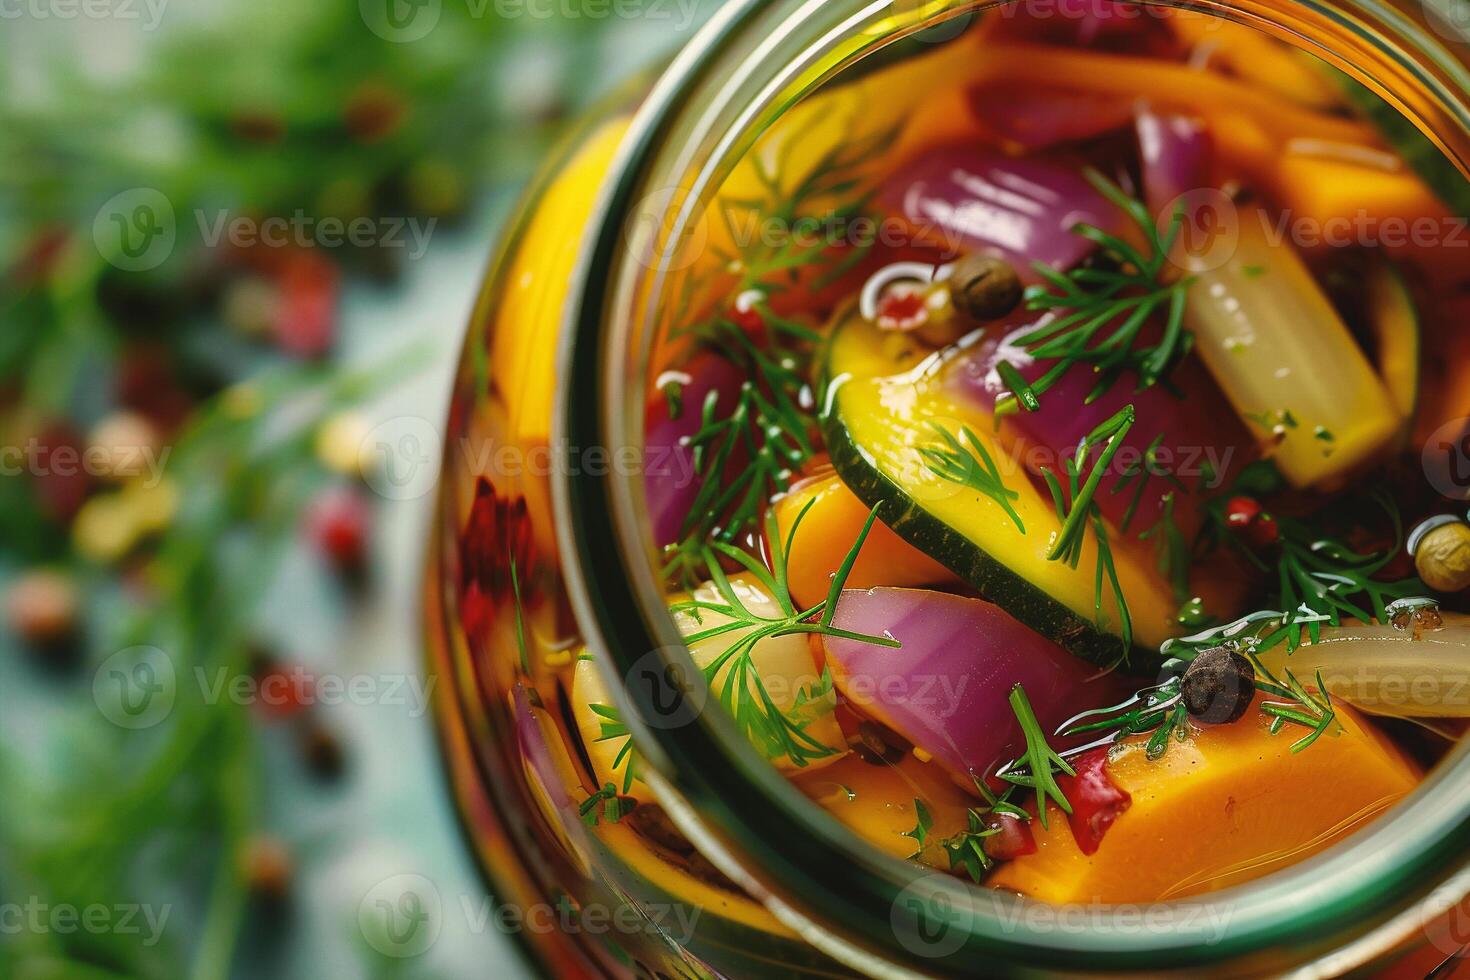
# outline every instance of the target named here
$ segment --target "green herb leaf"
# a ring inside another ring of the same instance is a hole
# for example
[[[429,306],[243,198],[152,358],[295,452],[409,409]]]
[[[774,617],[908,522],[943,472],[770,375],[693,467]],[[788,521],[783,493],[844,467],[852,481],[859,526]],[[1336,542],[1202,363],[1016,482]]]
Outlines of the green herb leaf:
[[[916,843],[916,848],[910,858],[918,858],[922,852],[933,824],[933,818],[926,804],[920,798],[914,798],[914,806],[916,814],[916,825],[912,830],[904,832],[900,835],[913,839]]]
[[[790,634],[810,634],[851,639],[892,648],[900,646],[896,639],[844,630],[832,625],[837,603],[857,557],[876,520],[876,508],[871,511],[860,534],[849,549],[824,599],[809,608],[797,609],[790,596],[787,557],[806,513],[813,504],[806,504],[783,540],[773,512],[766,512],[766,538],[771,544],[771,570],[767,571],[748,555],[730,546],[700,548],[709,578],[719,595],[718,601],[684,600],[670,605],[672,613],[688,615],[698,623],[701,613],[713,613],[727,621],[684,636],[689,644],[744,630],[734,642],[702,668],[703,677],[743,734],[769,758],[787,757],[798,768],[836,751],[808,734],[806,730],[819,711],[832,709],[832,679],[826,672],[817,687],[797,694],[797,711],[782,711],[768,692],[752,657],[761,641]],[[779,615],[767,616],[753,611],[742,601],[718,562],[716,552],[741,564],[768,589],[780,608]]]
[[[1075,776],[1075,770],[1058,754],[1052,749],[1021,685],[1016,684],[1009,695],[1009,702],[1020,725],[1026,742],[1025,754],[998,772],[1000,778],[1019,786],[1024,786],[1034,790],[1037,800],[1038,817],[1043,827],[1047,827],[1047,800],[1054,801],[1062,811],[1070,815],[1074,810],[1054,779],[1057,772]]]
[[[972,488],[989,497],[1002,507],[1021,533],[1025,533],[1024,523],[1010,502],[1019,498],[1019,493],[1005,485],[995,461],[984,445],[968,426],[962,428],[961,435],[972,449],[968,448],[947,429],[937,423],[931,422],[931,426],[945,444],[945,448],[919,447],[918,451],[929,469],[943,479]]]
[[[1034,268],[1050,285],[1031,286],[1025,293],[1029,309],[1051,311],[1056,315],[1014,340],[1035,360],[1053,362],[1047,371],[1027,385],[1011,364],[997,366],[1012,394],[997,403],[997,415],[1015,411],[1018,405],[1034,411],[1039,398],[1073,368],[1082,364],[1099,376],[1086,401],[1090,403],[1107,391],[1125,371],[1136,375],[1139,390],[1164,381],[1192,347],[1193,336],[1182,328],[1189,278],[1169,281],[1168,257],[1185,219],[1182,203],[1171,217],[1167,231],[1161,235],[1147,209],[1095,169],[1086,170],[1087,181],[1129,217],[1147,246],[1143,253],[1123,239],[1084,222],[1072,230],[1099,245],[1095,261],[1064,273],[1038,262]],[[1157,311],[1165,314],[1161,340],[1151,345],[1141,341],[1143,327]]]

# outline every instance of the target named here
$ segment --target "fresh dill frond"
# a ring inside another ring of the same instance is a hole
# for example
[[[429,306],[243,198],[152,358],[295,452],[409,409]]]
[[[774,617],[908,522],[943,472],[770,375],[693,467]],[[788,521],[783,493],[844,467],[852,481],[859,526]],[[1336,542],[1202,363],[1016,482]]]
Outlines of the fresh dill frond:
[[[1011,502],[1019,498],[1019,493],[1006,486],[994,459],[974,432],[967,425],[960,430],[963,441],[938,423],[930,423],[944,444],[944,448],[919,447],[918,451],[929,469],[942,479],[969,487],[989,497],[1002,507],[1021,533],[1025,533],[1024,524]]]
[[[1047,801],[1055,802],[1062,811],[1069,815],[1073,812],[1072,806],[1056,782],[1056,772],[1075,776],[1075,771],[1068,762],[1051,748],[1021,684],[1015,684],[1009,696],[1009,702],[1020,726],[1026,743],[1025,753],[1017,760],[1002,768],[997,777],[1016,785],[1032,789],[1036,794],[1038,818],[1043,828],[1047,827]]]
[[[1190,583],[1189,574],[1192,557],[1191,548],[1175,518],[1176,491],[1170,490],[1161,499],[1161,511],[1158,520],[1138,534],[1139,540],[1152,541],[1160,572],[1170,583],[1175,601],[1183,605],[1190,597]]]
[[[981,883],[986,873],[995,865],[995,860],[984,849],[984,840],[999,833],[999,828],[987,826],[985,822],[985,811],[972,807],[967,814],[968,829],[941,841],[941,845],[947,856],[950,870],[963,869],[976,884]]]
[[[1032,266],[1047,282],[1027,288],[1025,296],[1029,310],[1050,311],[1054,316],[1013,340],[1037,361],[1053,362],[1039,378],[1018,387],[1019,372],[1000,373],[1012,391],[996,405],[999,414],[1039,408],[1039,398],[1073,368],[1083,364],[1099,377],[1086,399],[1089,404],[1109,390],[1123,372],[1135,373],[1139,390],[1161,383],[1192,348],[1193,336],[1182,327],[1190,278],[1169,279],[1168,260],[1185,218],[1182,202],[1169,219],[1167,230],[1160,232],[1147,208],[1094,168],[1084,172],[1089,183],[1128,217],[1146,243],[1143,252],[1119,237],[1088,223],[1077,224],[1072,231],[1099,246],[1093,262],[1062,273],[1041,262]],[[1152,344],[1141,341],[1143,328],[1157,312],[1165,318],[1160,340]]]
[[[1284,671],[1285,679],[1281,680],[1272,675],[1252,652],[1249,656],[1257,673],[1257,689],[1269,694],[1288,699],[1286,702],[1265,702],[1259,707],[1262,713],[1272,718],[1269,731],[1276,735],[1288,722],[1308,729],[1308,733],[1291,745],[1291,752],[1296,753],[1308,748],[1335,723],[1335,708],[1318,669],[1315,679],[1319,695],[1315,696],[1305,689],[1288,668]]]
[[[1097,557],[1094,600],[1097,613],[1101,618],[1104,583],[1112,590],[1119,612],[1122,647],[1125,657],[1132,644],[1133,636],[1131,614],[1118,576],[1105,521],[1095,499],[1099,484],[1135,420],[1134,406],[1129,404],[1099,425],[1080,442],[1076,451],[1065,463],[1066,487],[1050,468],[1042,468],[1042,475],[1052,495],[1057,517],[1063,524],[1048,555],[1049,560],[1064,562],[1073,568],[1077,567],[1082,553],[1087,527],[1093,528]],[[1082,474],[1094,447],[1101,445],[1102,449],[1083,480]]]
[[[719,292],[709,316],[671,329],[670,338],[688,337],[737,366],[747,378],[732,409],[721,413],[718,393],[711,392],[701,409],[701,427],[687,440],[700,488],[675,542],[666,548],[664,576],[690,585],[703,568],[702,547],[716,543],[735,545],[757,527],[762,508],[772,495],[789,489],[792,475],[815,454],[816,398],[807,380],[819,333],[799,320],[777,313],[770,299],[799,283],[802,270],[815,271],[811,287],[820,289],[858,264],[874,244],[863,239],[843,248],[833,248],[834,235],[796,235],[797,229],[841,226],[860,219],[869,220],[872,191],[866,188],[862,169],[892,144],[896,127],[845,140],[823,152],[794,181],[786,178],[791,158],[801,140],[788,141],[774,169],[767,169],[758,154],[750,156],[762,193],[748,200],[722,199],[722,214],[738,251],[720,255]],[[732,316],[726,297],[740,297],[765,330],[760,343]],[[773,236],[760,233],[763,222],[774,222],[791,233]],[[665,386],[665,397],[682,411],[682,392]],[[744,228],[743,214],[756,224]],[[725,281],[732,270],[735,283]]]
[[[766,512],[766,532],[770,547],[770,568],[742,550],[718,541],[699,548],[699,555],[716,597],[709,599],[690,598],[670,604],[670,613],[686,616],[696,627],[683,638],[691,646],[723,636],[739,633],[732,643],[701,668],[704,681],[744,735],[769,758],[787,757],[796,768],[833,754],[836,750],[810,735],[806,729],[822,712],[830,710],[834,689],[830,672],[825,671],[815,684],[798,691],[793,708],[784,710],[772,698],[753,659],[759,642],[784,635],[803,634],[843,638],[894,648],[901,646],[896,639],[845,630],[833,625],[837,602],[859,554],[878,516],[874,507],[831,582],[826,597],[811,607],[797,608],[790,592],[788,558],[797,533],[815,500],[807,502],[782,539],[774,513]],[[631,787],[636,759],[631,733],[614,705],[588,705],[602,721],[598,741],[624,739],[612,769],[623,772],[623,793]],[[722,559],[732,562],[753,578],[778,606],[774,616],[754,611],[741,597],[722,566]]]
[[[1182,701],[1181,678],[1176,676],[1158,685],[1140,690],[1120,704],[1105,708],[1091,710],[1075,716],[1059,733],[1066,737],[1088,734],[1110,733],[1112,741],[1117,742],[1131,736],[1152,733],[1145,746],[1145,757],[1154,762],[1165,755],[1171,740],[1183,742],[1192,732],[1188,712]]]
[[[623,776],[621,792],[625,794],[630,791],[634,780],[637,776],[638,758],[631,731],[622,718],[619,710],[616,705],[593,703],[587,706],[600,720],[600,730],[597,742],[617,740],[621,739],[623,743],[612,761],[611,770],[615,774],[621,771]]]
[[[617,823],[636,806],[636,801],[619,793],[615,784],[608,782],[579,805],[578,812],[583,822],[590,826],[596,826],[604,819],[609,823]]]
[[[1305,640],[1319,642],[1322,625],[1340,626],[1343,619],[1386,622],[1390,603],[1424,594],[1428,587],[1416,576],[1386,582],[1377,578],[1403,545],[1404,529],[1398,506],[1387,494],[1376,490],[1368,498],[1383,510],[1391,529],[1391,545],[1379,552],[1362,553],[1323,530],[1321,517],[1305,519],[1271,515],[1278,529],[1278,547],[1263,555],[1231,531],[1223,511],[1231,497],[1241,493],[1253,496],[1271,489],[1270,473],[1259,469],[1244,473],[1228,493],[1206,503],[1205,511],[1211,523],[1205,532],[1233,547],[1275,584],[1269,607],[1252,613],[1225,626],[1171,642],[1193,652],[1219,643],[1222,635],[1247,644],[1256,652],[1264,652],[1283,642],[1291,653]]]
[[[1118,529],[1125,534],[1129,532],[1151,477],[1157,477],[1167,481],[1175,490],[1187,492],[1187,488],[1170,467],[1163,462],[1163,450],[1164,433],[1160,432],[1150,442],[1139,459],[1128,464],[1119,478],[1110,489],[1109,493],[1116,496],[1132,487],[1132,493]]]
[[[736,640],[701,669],[705,679],[739,729],[770,758],[785,756],[798,768],[835,751],[806,732],[812,718],[798,718],[780,708],[768,692],[752,657],[756,646],[763,640],[793,634],[806,634],[848,639],[894,648],[901,646],[896,639],[845,630],[832,625],[837,603],[857,556],[877,519],[877,507],[870,514],[831,582],[827,596],[811,607],[799,608],[793,603],[788,580],[788,557],[797,532],[815,500],[807,502],[782,540],[774,513],[767,511],[766,532],[770,550],[770,569],[739,548],[717,542],[702,549],[706,570],[718,600],[687,599],[670,605],[671,613],[684,613],[699,624],[708,612],[724,621],[685,635],[685,642],[691,646],[716,637],[742,631]],[[740,598],[720,563],[723,557],[747,571],[777,603],[777,614],[769,616],[754,611]],[[814,695],[799,700],[801,708],[817,699]],[[830,693],[830,678],[821,684]]]

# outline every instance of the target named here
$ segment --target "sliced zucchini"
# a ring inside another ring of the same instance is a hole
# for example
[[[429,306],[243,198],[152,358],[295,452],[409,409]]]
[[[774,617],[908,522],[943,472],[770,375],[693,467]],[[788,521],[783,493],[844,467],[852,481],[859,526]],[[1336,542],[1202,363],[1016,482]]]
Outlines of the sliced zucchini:
[[[946,365],[937,357],[924,358],[900,335],[883,333],[851,311],[838,316],[825,354],[823,430],[832,462],[840,477],[867,506],[880,506],[879,517],[896,533],[941,563],[1021,622],[1089,662],[1145,670],[1158,662],[1157,646],[1172,633],[1176,611],[1170,585],[1160,573],[1149,548],[1110,533],[1116,572],[1132,618],[1134,646],[1124,649],[1117,603],[1106,583],[1098,590],[1096,540],[1089,532],[1077,568],[1047,557],[1062,524],[1049,493],[1036,485],[999,442],[991,413],[946,381]],[[919,449],[942,445],[936,425],[958,438],[977,440],[997,464],[1015,517],[990,496],[934,474]]]
[[[1470,182],[1433,142],[1395,108],[1369,89],[1343,73],[1328,68],[1338,78],[1349,99],[1360,114],[1376,127],[1389,144],[1429,187],[1457,216],[1470,216]]]
[[[1420,365],[1421,328],[1417,309],[1402,273],[1395,265],[1385,260],[1375,264],[1369,274],[1367,288],[1370,324],[1374,334],[1378,371],[1388,390],[1394,406],[1407,426],[1412,424],[1418,397]]]

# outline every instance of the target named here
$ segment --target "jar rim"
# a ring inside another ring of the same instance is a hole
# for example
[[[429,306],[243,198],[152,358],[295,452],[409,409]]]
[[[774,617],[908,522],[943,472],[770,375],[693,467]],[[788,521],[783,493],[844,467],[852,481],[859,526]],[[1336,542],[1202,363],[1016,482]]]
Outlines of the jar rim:
[[[1294,965],[1352,951],[1357,964],[1425,923],[1470,890],[1470,742],[1462,741],[1408,799],[1334,847],[1292,867],[1223,891],[1146,907],[1166,928],[1140,929],[1114,914],[1073,929],[1027,912],[1041,905],[882,855],[803,795],[745,740],[722,711],[698,711],[679,728],[643,724],[662,711],[655,699],[684,697],[676,686],[614,684],[655,795],[705,855],[808,940],[841,961],[879,976],[900,973],[916,962],[924,971],[959,974],[1026,966],[1089,972],[1198,968],[1289,946],[1301,950]],[[631,410],[617,380],[625,367],[628,323],[615,317],[615,270],[626,264],[625,235],[647,175],[706,87],[758,30],[871,23],[903,5],[899,0],[730,0],[672,62],[635,116],[594,212],[573,277],[560,337],[553,446],[641,444],[642,432],[625,432]],[[660,669],[698,677],[647,560],[647,517],[640,508],[641,482],[623,474],[559,466],[552,487],[559,548],[574,611],[611,681],[654,656]],[[1285,0],[1289,9],[1310,10],[1361,33],[1363,18],[1392,35],[1358,39],[1387,44],[1457,124],[1470,146],[1470,75],[1423,30],[1380,0]],[[1142,0],[1259,20],[1272,0],[1191,3]],[[1002,5],[988,0],[947,5],[938,1],[911,5],[946,15]],[[955,929],[960,940],[925,941],[939,926]]]

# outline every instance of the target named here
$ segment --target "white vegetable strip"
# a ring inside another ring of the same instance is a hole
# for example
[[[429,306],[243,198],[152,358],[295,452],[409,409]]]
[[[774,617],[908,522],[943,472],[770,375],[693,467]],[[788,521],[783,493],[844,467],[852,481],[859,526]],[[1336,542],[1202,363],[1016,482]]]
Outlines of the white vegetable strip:
[[[1196,278],[1189,290],[1186,323],[1194,333],[1200,355],[1235,408],[1294,486],[1306,487],[1338,479],[1385,448],[1401,422],[1386,389],[1290,241],[1280,236],[1264,209],[1248,204],[1239,207],[1233,224],[1239,235],[1231,253],[1228,232],[1203,253],[1204,265],[1215,265],[1224,250],[1230,257],[1217,267],[1190,270]]]
[[[1286,669],[1308,684],[1320,668],[1323,682],[1332,695],[1370,714],[1402,718],[1470,718],[1470,616],[1442,612],[1443,628],[1416,631],[1387,625],[1355,625],[1322,628],[1320,643],[1305,645],[1288,655],[1281,644],[1261,656],[1261,663],[1279,678]]]

